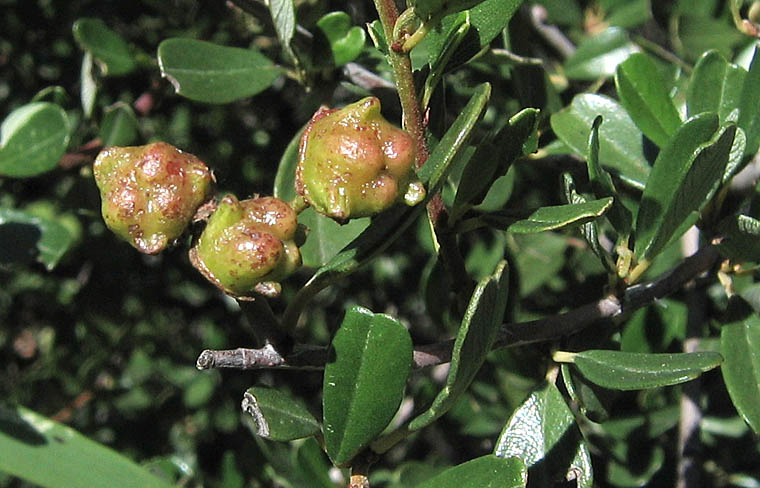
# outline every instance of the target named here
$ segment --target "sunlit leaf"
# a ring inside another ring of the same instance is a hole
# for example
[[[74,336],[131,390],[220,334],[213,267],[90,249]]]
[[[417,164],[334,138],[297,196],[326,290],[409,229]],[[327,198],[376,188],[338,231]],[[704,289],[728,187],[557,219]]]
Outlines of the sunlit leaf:
[[[598,385],[611,389],[630,390],[653,388],[681,383],[694,379],[703,373],[720,365],[723,359],[720,354],[713,352],[675,353],[637,353],[609,350],[589,350],[572,354],[571,361],[586,378]],[[560,359],[560,353],[555,353],[555,358]]]
[[[272,440],[281,441],[287,441],[312,436],[320,431],[320,424],[306,408],[301,401],[286,393],[277,389],[261,386],[257,386],[248,389],[244,394],[242,406],[243,411],[252,416],[259,436]]]
[[[107,76],[119,76],[128,74],[134,70],[137,66],[135,59],[126,41],[118,34],[107,26],[101,19],[93,18],[81,18],[76,21],[73,26],[74,37],[82,48],[90,53],[98,62],[103,74]]]
[[[394,415],[401,401],[412,359],[412,344],[410,336],[404,326],[390,316],[374,313],[360,307],[354,307],[348,311],[331,344],[330,359],[324,370],[323,398],[324,434],[327,453],[335,464],[342,465],[348,462],[386,427]]]
[[[22,407],[0,407],[0,470],[46,488],[107,485],[123,487],[168,487],[169,485],[129,459],[108,448],[89,439],[72,429]]]
[[[281,74],[282,70],[268,58],[255,50],[223,46],[199,40],[180,38],[166,39],[158,46],[158,59],[162,75],[170,81],[178,94],[193,100],[211,103],[225,103],[252,96],[268,88]]]
[[[16,109],[7,116],[0,127],[0,176],[19,177],[29,177],[46,172],[56,167],[68,144],[70,131],[68,118],[63,108],[48,102],[34,102]]]

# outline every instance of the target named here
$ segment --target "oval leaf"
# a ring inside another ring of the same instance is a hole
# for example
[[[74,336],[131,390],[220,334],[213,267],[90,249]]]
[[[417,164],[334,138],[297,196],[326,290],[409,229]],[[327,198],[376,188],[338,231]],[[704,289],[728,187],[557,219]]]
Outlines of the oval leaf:
[[[723,378],[733,403],[739,413],[755,433],[760,433],[760,318],[742,298],[734,296],[729,304],[728,314],[733,319],[721,327],[721,352],[725,359],[721,367]]]
[[[720,365],[723,359],[721,355],[715,352],[677,353],[659,354],[637,353],[607,350],[588,350],[573,355],[572,361],[582,374],[593,383],[608,388],[622,390],[632,390],[652,388],[682,383],[694,379],[702,373]]]
[[[451,60],[469,60],[483,48],[491,43],[504,29],[519,7],[523,0],[485,0],[467,11],[467,16],[470,27],[466,41],[461,44],[455,53],[451,56]],[[445,47],[446,42],[453,30],[457,29],[461,24],[456,12],[444,18],[440,25],[428,33],[425,41],[430,43],[429,56],[429,61],[432,66],[440,58]]]
[[[93,18],[80,18],[73,24],[73,34],[76,40],[82,48],[90,53],[98,62],[104,76],[117,76],[129,74],[136,68],[137,64],[125,40],[118,34],[105,25],[101,19]]]
[[[668,94],[668,90],[658,68],[646,54],[637,53],[632,55],[617,67],[615,78],[615,82],[619,98],[633,120],[643,133],[659,147],[663,147],[668,141],[670,137],[681,124],[681,118],[672,100]]]
[[[569,79],[584,80],[594,80],[611,76],[615,73],[617,66],[631,55],[639,50],[629,39],[625,30],[615,27],[611,27],[596,36],[588,38],[580,43],[576,51],[565,62],[565,74]]]
[[[604,96],[593,94],[582,94],[575,97],[570,106],[552,115],[551,126],[557,136],[576,154],[586,158],[590,132],[594,119],[600,115],[605,119],[599,130],[599,161],[602,166],[635,188],[644,189],[650,170],[650,166],[644,154],[641,132],[624,109],[616,101]]]
[[[312,208],[308,208],[299,214],[298,221],[309,229],[306,240],[300,250],[304,266],[317,268],[326,264],[351,242],[361,234],[370,224],[370,218],[353,219],[342,226],[330,218],[318,213]]]
[[[613,197],[609,197],[582,203],[543,207],[532,213],[529,218],[516,222],[506,229],[515,233],[534,233],[582,225],[603,215],[610,209],[613,203]]]
[[[726,237],[719,244],[718,249],[721,255],[736,262],[760,261],[760,220],[754,218],[743,214],[728,216],[719,224],[719,230]]]
[[[429,408],[410,422],[408,428],[412,430],[417,430],[429,425],[449,410],[456,400],[468,387],[483,363],[494,341],[502,322],[507,303],[508,291],[508,273],[506,261],[501,261],[492,275],[481,280],[473,293],[456,337],[452,353],[449,372],[445,386],[439,393]]]
[[[106,447],[87,438],[76,431],[22,407],[0,407],[0,461],[0,471],[19,477],[37,485],[50,488],[65,486],[73,487],[102,486],[106,479],[109,484],[125,488],[150,486],[158,488],[171,486],[131,460]]]
[[[125,146],[133,144],[136,140],[138,136],[138,121],[133,111],[130,106],[124,103],[118,103],[106,110],[100,128],[100,137],[104,147],[113,146]]]
[[[256,427],[256,431],[259,436],[276,441],[288,441],[311,436],[319,433],[320,427],[318,422],[305,407],[301,401],[288,394],[272,388],[258,386],[250,388],[245,392],[241,406],[242,410],[252,416]]]
[[[527,473],[524,462],[517,458],[503,458],[492,455],[485,455],[446,470],[432,478],[418,485],[417,488],[464,488],[468,487],[489,488],[521,488],[526,486],[527,480]]]
[[[527,108],[510,118],[508,123],[491,141],[479,144],[474,155],[469,161],[464,170],[457,189],[453,207],[450,212],[450,219],[454,221],[473,205],[481,203],[488,193],[489,186],[493,184],[496,179],[506,174],[508,169],[517,157],[522,156],[524,143],[536,132],[539,113],[538,109]]]
[[[255,50],[223,46],[199,40],[175,38],[163,41],[158,48],[158,60],[162,75],[170,81],[178,94],[193,100],[211,103],[225,103],[252,96],[266,89],[278,78],[282,70],[264,55]]]
[[[360,307],[354,307],[348,311],[331,344],[330,359],[325,367],[323,394],[324,436],[327,453],[336,465],[345,465],[386,427],[394,415],[402,399],[407,377],[411,367],[412,353],[412,341],[405,327],[390,316],[374,313]]]
[[[648,183],[643,193],[635,227],[635,254],[638,260],[650,260],[673,238],[678,237],[674,232],[688,230],[682,225],[692,212],[699,211],[707,202],[720,184],[727,165],[736,129],[733,125],[725,127],[718,131],[718,117],[713,113],[703,113],[690,119],[680,127],[657,157]]]
[[[0,209],[0,263],[22,262],[27,263],[37,261],[45,265],[48,270],[52,270],[74,242],[74,238],[68,229],[57,221],[34,216],[24,212],[10,209]]]
[[[474,127],[484,112],[491,93],[491,86],[487,82],[475,87],[474,93],[464,108],[436,146],[428,159],[419,171],[418,176],[425,185],[429,195],[435,194],[438,190],[444,179],[450,164],[465,145]]]
[[[719,117],[720,123],[725,123],[730,113],[739,107],[740,97],[747,72],[739,66],[727,62],[718,52],[713,50],[704,54],[695,65],[687,91],[687,105],[689,117],[704,112],[716,112]]]
[[[622,236],[629,236],[632,224],[632,218],[631,213],[621,202],[611,177],[607,171],[602,168],[599,162],[599,129],[603,120],[599,115],[593,122],[588,144],[587,166],[589,179],[591,183],[592,190],[596,198],[613,197],[613,203],[608,216],[610,222],[618,233]]]
[[[574,473],[579,487],[591,487],[593,483],[593,473],[590,462],[590,456],[575,422],[574,417],[554,383],[545,383],[532,392],[526,401],[514,411],[501,433],[494,449],[494,455],[501,457],[516,457],[522,460],[528,468],[531,482],[535,481],[537,486],[550,486],[553,479],[562,478]],[[573,460],[568,464],[570,453],[574,453]]]
[[[363,29],[357,26],[352,26],[350,17],[347,13],[340,11],[325,14],[317,23],[317,26],[322,32],[328,40],[332,54],[334,66],[341,66],[354,60],[362,51],[365,43],[365,33]]]
[[[34,176],[48,171],[56,167],[69,142],[69,122],[65,111],[57,105],[47,102],[35,102],[23,106],[15,110],[5,119],[0,127],[0,176],[19,177]]]
[[[294,0],[271,0],[268,4],[278,38],[283,47],[286,52],[291,50],[290,44],[296,29]]]

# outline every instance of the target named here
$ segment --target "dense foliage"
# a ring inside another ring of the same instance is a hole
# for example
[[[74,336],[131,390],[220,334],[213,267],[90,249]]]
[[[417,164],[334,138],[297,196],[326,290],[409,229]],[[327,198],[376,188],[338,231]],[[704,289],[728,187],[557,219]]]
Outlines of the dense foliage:
[[[760,188],[755,157],[760,144],[759,4],[735,1],[494,0],[335,2],[324,0],[79,2],[0,0],[0,362],[0,486],[370,486],[760,486],[760,286]],[[128,156],[116,163],[121,180],[104,181],[95,162],[156,149],[103,149],[164,141],[202,160],[214,173],[213,199],[191,218],[208,193],[209,173],[169,231],[149,221],[161,245],[129,244],[136,223],[123,221],[101,199],[134,173]],[[273,249],[287,249],[292,260],[269,264],[246,282],[212,243],[256,205],[298,218],[298,225],[247,223],[236,228],[245,234],[267,232]],[[360,158],[342,155],[330,139],[373,130],[377,168],[347,189],[324,172],[324,164],[348,174],[364,171]],[[327,114],[370,117],[335,129]],[[362,201],[369,186],[380,187],[378,200]],[[355,203],[334,205],[335,196],[348,194]],[[396,173],[387,169],[392,158],[404,160]]]

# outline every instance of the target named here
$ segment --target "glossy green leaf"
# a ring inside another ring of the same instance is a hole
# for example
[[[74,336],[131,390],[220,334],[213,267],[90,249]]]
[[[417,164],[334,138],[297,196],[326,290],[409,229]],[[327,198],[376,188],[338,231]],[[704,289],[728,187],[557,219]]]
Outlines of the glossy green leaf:
[[[682,224],[692,212],[700,210],[709,200],[721,182],[728,160],[736,129],[734,125],[726,126],[718,130],[718,117],[713,113],[703,113],[688,120],[673,136],[657,157],[647,185],[643,193],[635,227],[636,238],[634,252],[638,260],[650,260],[673,238],[677,238],[676,230],[685,231]]]
[[[475,153],[462,173],[452,208],[449,214],[453,222],[469,208],[482,202],[494,181],[505,174],[515,159],[523,155],[523,147],[525,142],[537,129],[539,111],[528,107],[511,117],[507,125],[499,131],[493,140],[479,144]]]
[[[360,307],[353,307],[347,313],[331,344],[330,359],[325,367],[323,393],[324,436],[327,453],[335,464],[343,465],[349,462],[358,452],[383,431],[393,417],[401,401],[412,361],[412,342],[409,334],[402,324],[388,315],[376,314]]]
[[[737,127],[733,142],[729,153],[728,162],[722,177],[722,184],[726,184],[752,160],[750,157],[745,157],[746,149],[746,136],[743,130]]]
[[[425,186],[429,194],[435,194],[442,183],[451,163],[460,151],[466,144],[473,129],[484,112],[491,93],[491,86],[487,83],[483,83],[475,88],[474,92],[467,104],[433,150],[428,159],[419,171],[418,176]]]
[[[467,38],[471,26],[468,15],[459,15],[455,17],[456,23],[451,29],[442,46],[438,57],[430,62],[430,71],[426,78],[422,92],[421,105],[423,110],[427,109],[431,98],[443,77],[444,73],[449,69],[452,59],[456,62],[458,60],[454,56],[461,45]]]
[[[747,154],[753,155],[757,152],[760,145],[760,111],[757,110],[757,103],[760,98],[760,49],[756,47],[754,55],[747,74],[744,81],[739,99],[739,114],[738,125],[745,133],[747,141],[745,150]]]
[[[325,265],[343,249],[363,232],[370,224],[370,218],[353,219],[344,225],[339,224],[332,219],[318,213],[311,208],[307,208],[299,214],[298,221],[309,229],[306,240],[300,250],[304,266],[315,268]]]
[[[659,147],[663,147],[668,141],[670,137],[681,124],[681,118],[671,98],[668,93],[668,89],[657,67],[650,57],[641,53],[635,53],[617,67],[615,75],[615,83],[621,103],[626,109],[633,120],[643,133]]]
[[[514,233],[534,233],[582,225],[603,215],[611,208],[613,201],[612,196],[601,199],[575,204],[542,207],[535,211],[526,219],[515,222],[506,229]]]
[[[352,26],[351,19],[347,13],[340,11],[328,13],[319,19],[317,26],[322,32],[329,42],[335,66],[341,66],[354,60],[362,51],[365,43],[365,31],[360,27],[356,26]]]
[[[416,488],[466,488],[470,487],[487,488],[522,488],[526,486],[527,480],[527,472],[524,461],[516,457],[506,458],[499,457],[492,455],[485,455],[446,470],[434,477],[416,486]]]
[[[0,126],[0,176],[17,177],[30,177],[49,171],[56,167],[68,144],[70,127],[67,115],[61,107],[48,102],[35,102],[23,106],[10,113]]]
[[[613,197],[613,203],[608,215],[608,219],[618,233],[622,236],[629,236],[632,225],[632,217],[630,212],[621,202],[611,177],[607,171],[602,168],[599,159],[599,151],[600,147],[599,138],[599,129],[603,120],[599,115],[593,122],[588,145],[587,166],[589,178],[593,192],[597,199],[608,197]]]
[[[577,353],[555,353],[555,359],[562,360],[561,354],[570,354],[569,359],[587,379],[598,385],[608,388],[622,390],[633,390],[653,388],[681,383],[694,379],[703,373],[720,365],[723,359],[720,354],[713,352],[647,354],[608,350],[589,350]]]
[[[481,280],[473,293],[457,334],[452,352],[450,367],[445,386],[438,394],[429,408],[411,421],[408,426],[410,430],[417,430],[429,425],[449,410],[455,401],[468,387],[483,363],[486,355],[490,350],[502,323],[506,307],[508,294],[508,273],[506,261],[501,261],[492,275]]]
[[[760,317],[741,297],[733,296],[729,303],[727,323],[721,327],[721,352],[725,359],[721,367],[723,378],[732,401],[737,410],[744,420],[748,423],[755,433],[760,433]]]
[[[193,100],[211,103],[225,103],[252,96],[268,88],[281,74],[281,68],[273,64],[269,58],[254,50],[223,46],[199,40],[180,38],[166,39],[158,46],[158,60],[162,75],[170,81],[178,94]]]
[[[90,440],[74,430],[22,407],[0,407],[0,471],[16,476],[36,485],[48,488],[110,486],[123,488],[134,487],[169,487],[169,485],[132,461],[109,448]]]
[[[321,430],[318,422],[306,408],[300,400],[282,391],[270,387],[256,386],[248,389],[244,394],[242,406],[243,411],[252,416],[258,435],[264,438],[277,441],[288,441],[313,436]]]
[[[650,166],[644,154],[643,135],[622,106],[610,98],[594,94],[582,94],[575,97],[570,106],[552,115],[551,126],[557,136],[576,154],[586,158],[591,129],[594,119],[600,115],[605,119],[599,130],[599,164],[635,188],[643,189],[649,176]]]
[[[21,211],[9,209],[0,209],[0,263],[7,263],[18,262],[27,263],[36,261],[42,263],[49,270],[53,269],[73,243],[74,238],[69,230],[62,224],[54,220],[35,216]]]
[[[270,0],[268,4],[277,36],[286,53],[291,50],[290,44],[295,33],[296,27],[295,9],[293,0]]]
[[[610,402],[605,400],[604,394],[613,391],[601,388],[585,379],[582,375],[574,374],[568,364],[561,364],[561,371],[563,383],[570,398],[579,408],[582,414],[594,422],[601,422],[609,418],[608,405]]]
[[[578,486],[589,487],[593,485],[593,473],[591,469],[590,458],[572,414],[558,389],[553,383],[545,382],[531,393],[525,402],[515,410],[500,434],[493,452],[497,457],[516,457],[523,460],[528,468],[528,478],[538,486],[549,486],[554,479],[562,479],[571,473],[575,474]],[[568,458],[573,453],[572,461]]]
[[[476,54],[484,47],[490,44],[506,27],[512,17],[524,0],[485,0],[468,10],[467,14],[470,27],[468,37],[460,46],[452,58],[456,60],[466,61]],[[440,57],[447,39],[452,31],[458,28],[460,23],[457,19],[457,13],[448,16],[434,29],[428,33],[426,41],[430,43],[429,60],[432,65]]]
[[[580,43],[575,53],[565,61],[565,74],[569,79],[584,80],[594,80],[611,76],[615,73],[616,67],[632,54],[640,51],[630,40],[624,30],[616,27],[611,27],[597,35],[586,39]]]
[[[138,121],[131,107],[124,103],[120,102],[106,109],[100,126],[100,130],[99,134],[104,147],[113,146],[125,146],[132,145],[138,139]]]
[[[726,123],[731,112],[739,107],[742,89],[747,73],[743,68],[728,62],[714,49],[704,54],[695,65],[687,91],[687,103],[688,115],[692,116],[704,112],[717,112],[721,124]]]
[[[74,37],[80,46],[91,54],[97,60],[103,74],[107,76],[119,76],[128,74],[134,70],[137,66],[135,59],[126,42],[121,36],[108,27],[101,19],[93,18],[81,18],[76,21],[73,26]]]
[[[729,216],[720,223],[719,230],[725,237],[717,247],[721,255],[736,262],[754,261],[755,262],[760,261],[760,220],[754,218],[743,214]]]

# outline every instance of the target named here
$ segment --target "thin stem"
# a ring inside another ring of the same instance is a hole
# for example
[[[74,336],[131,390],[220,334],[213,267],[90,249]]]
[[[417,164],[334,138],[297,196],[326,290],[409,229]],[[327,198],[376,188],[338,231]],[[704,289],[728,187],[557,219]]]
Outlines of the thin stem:
[[[238,303],[249,324],[253,329],[259,344],[265,347],[270,346],[283,353],[288,352],[293,343],[292,339],[283,328],[275,317],[266,299],[261,296],[257,296],[252,300],[239,300]]]
[[[374,0],[375,5],[389,45],[388,60],[392,70],[403,112],[403,126],[410,134],[415,142],[417,151],[416,160],[416,165],[419,169],[428,158],[429,152],[425,132],[425,126],[414,82],[410,56],[407,52],[403,52],[393,36],[394,27],[399,15],[394,0]]]
[[[651,282],[632,286],[626,289],[621,299],[611,295],[568,312],[528,322],[503,324],[492,349],[498,349],[554,340],[577,333],[589,326],[602,320],[617,319],[677,291],[704,272],[708,271],[718,262],[719,256],[715,246],[710,245],[702,248],[694,255],[686,259],[676,268]],[[265,348],[259,350],[241,349],[222,351],[205,350],[198,359],[197,365],[199,369],[207,369],[216,367],[242,369],[284,368],[303,369],[322,369],[328,360],[327,347],[300,345],[294,348],[292,353],[284,356]],[[413,367],[417,369],[450,362],[454,341],[450,340],[416,347],[413,354]]]
[[[546,8],[540,5],[536,5],[529,8],[529,17],[533,27],[545,41],[551,45],[563,58],[567,58],[574,54],[576,47],[564,34],[560,29],[553,25],[545,24],[548,17],[548,12]]]
[[[650,51],[664,60],[675,64],[683,69],[686,73],[690,73],[693,71],[693,67],[671,52],[665,49],[658,44],[641,36],[634,36],[633,41],[643,48]]]

